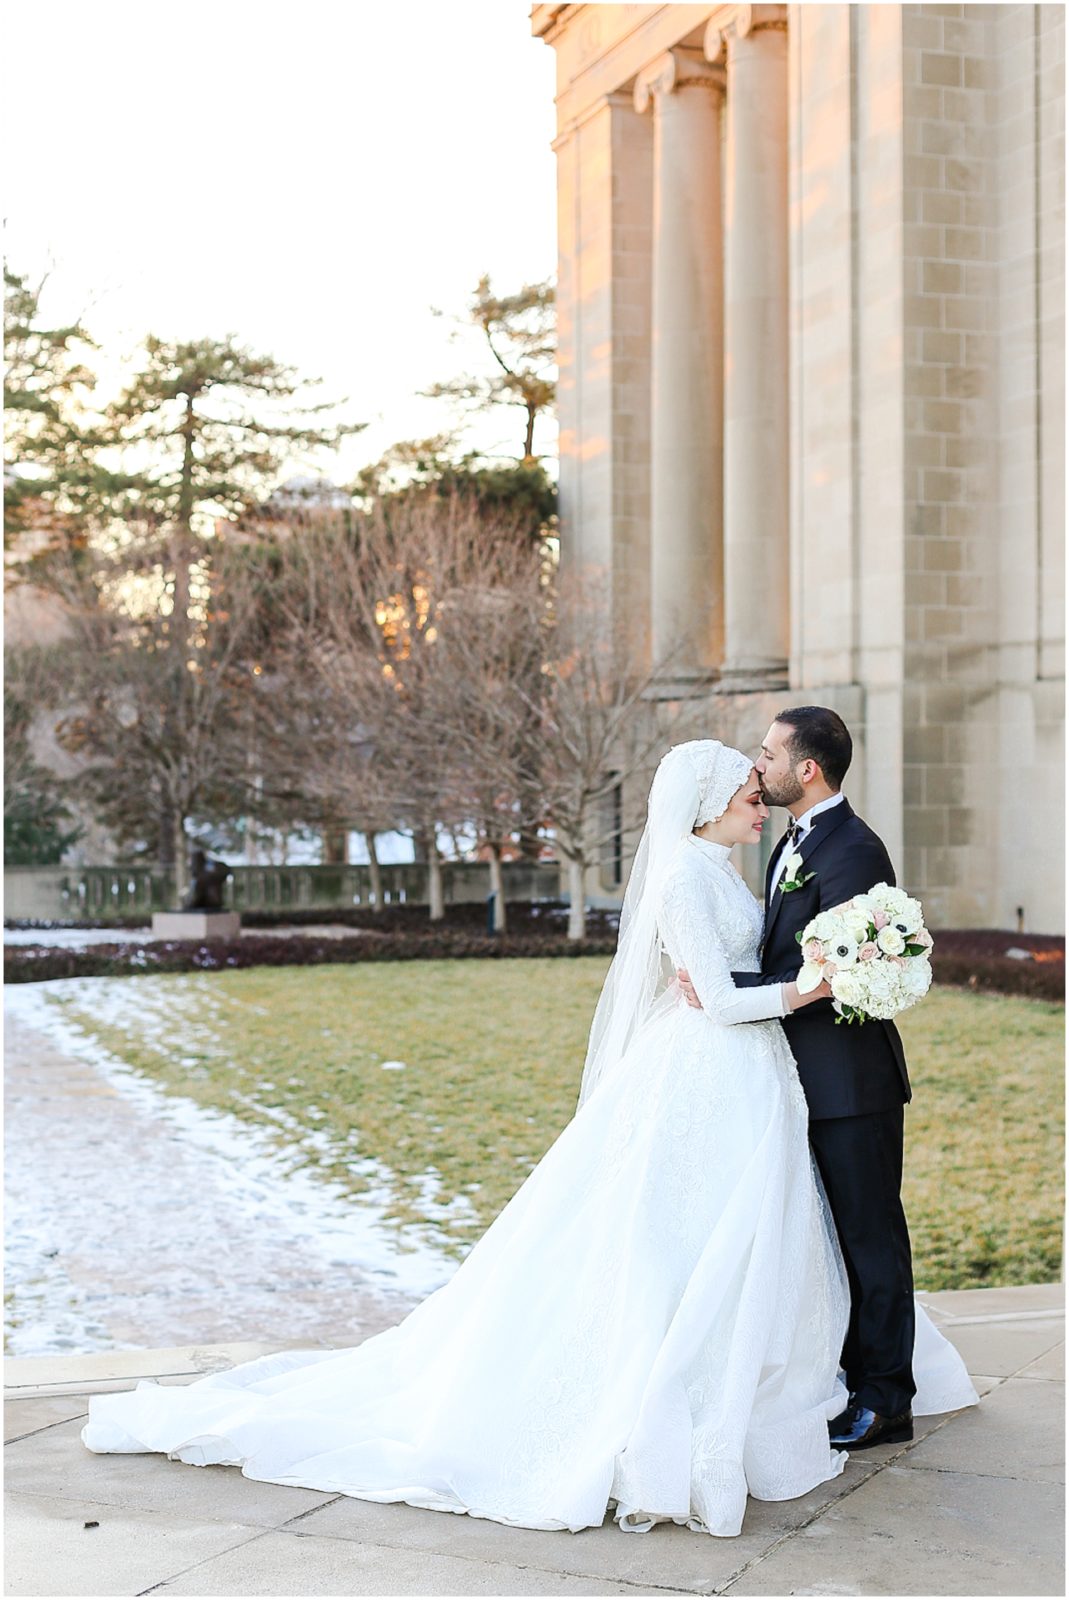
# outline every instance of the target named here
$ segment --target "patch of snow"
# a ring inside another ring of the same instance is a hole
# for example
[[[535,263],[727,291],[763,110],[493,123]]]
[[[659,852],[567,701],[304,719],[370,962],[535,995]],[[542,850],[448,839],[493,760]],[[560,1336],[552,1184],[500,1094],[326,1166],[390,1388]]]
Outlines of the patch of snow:
[[[84,929],[68,928],[36,929],[4,929],[4,945],[9,946],[39,945],[52,948],[69,948],[78,949],[100,944],[137,943],[151,942],[153,936],[150,928],[129,929],[125,928],[88,928]]]
[[[167,1050],[183,1019],[152,1017],[136,999],[137,984],[121,979],[69,979],[9,987],[6,1007],[13,1024],[32,1031],[8,1062],[7,1289],[12,1298],[8,1353],[26,1355],[235,1338],[337,1336],[338,1325],[385,1324],[449,1279],[457,1265],[430,1237],[435,1220],[463,1215],[468,1200],[439,1201],[437,1173],[417,1181],[432,1228],[385,1221],[396,1206],[398,1181],[388,1167],[367,1157],[349,1162],[370,1187],[356,1197],[309,1165],[309,1149],[329,1159],[336,1147],[323,1130],[307,1130],[288,1113],[256,1103],[255,1110],[295,1139],[280,1150],[272,1132],[166,1091],[88,1037],[64,1012],[61,999],[72,999],[102,1022],[133,1021],[155,1049]],[[42,1066],[33,1036],[53,1047]]]

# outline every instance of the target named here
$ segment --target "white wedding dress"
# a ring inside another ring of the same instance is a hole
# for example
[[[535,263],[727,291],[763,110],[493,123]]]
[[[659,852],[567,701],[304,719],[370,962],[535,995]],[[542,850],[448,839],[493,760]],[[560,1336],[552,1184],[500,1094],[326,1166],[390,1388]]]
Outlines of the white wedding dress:
[[[848,1457],[829,1446],[827,1423],[847,1402],[837,1365],[849,1313],[846,1275],[808,1147],[806,1103],[780,1023],[780,986],[734,989],[730,970],[757,971],[763,912],[728,859],[728,849],[693,836],[681,842],[658,899],[658,921],[669,958],[692,973],[703,1011],[670,994],[447,1283],[396,1326],[351,1349],[282,1352],[178,1388],[143,1381],[131,1392],[92,1397],[82,1441],[98,1452],[163,1452],[187,1464],[238,1464],[247,1478],[479,1516],[522,1527],[577,1530],[601,1524],[609,1507],[622,1527],[641,1532],[666,1519],[722,1537],[740,1533],[747,1497],[791,1499],[842,1472]],[[916,1412],[953,1410],[977,1399],[960,1359],[918,1308]]]

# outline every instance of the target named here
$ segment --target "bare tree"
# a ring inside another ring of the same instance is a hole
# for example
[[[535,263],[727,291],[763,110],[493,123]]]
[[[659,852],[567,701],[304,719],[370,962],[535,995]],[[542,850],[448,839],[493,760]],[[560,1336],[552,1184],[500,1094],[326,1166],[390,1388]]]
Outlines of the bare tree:
[[[642,819],[629,813],[630,783],[664,744],[675,710],[657,691],[670,662],[641,665],[629,641],[611,624],[597,578],[571,579],[566,596],[559,595],[544,547],[515,536],[515,528],[484,518],[466,497],[412,497],[376,503],[366,517],[319,519],[284,544],[287,572],[279,586],[291,606],[288,679],[304,668],[325,738],[311,765],[337,797],[338,814],[354,817],[357,787],[374,794],[376,806],[427,841],[432,919],[444,914],[438,835],[471,828],[488,856],[499,927],[504,927],[503,857],[519,832],[549,825],[567,867],[570,898],[569,937],[585,936],[585,879],[589,867]],[[364,768],[348,799],[338,792],[338,779],[350,771],[343,753],[355,730]]]
[[[568,939],[583,940],[586,926],[585,888],[587,872],[604,851],[641,826],[643,807],[629,799],[630,779],[648,767],[654,755],[664,748],[667,733],[679,710],[657,691],[672,663],[667,659],[645,664],[621,628],[613,624],[598,575],[571,574],[566,591],[558,597],[541,677],[539,698],[531,707],[538,713],[537,737],[527,745],[536,761],[533,777],[540,787],[544,811],[567,867],[569,901]]]
[[[526,781],[537,761],[530,742],[537,725],[529,712],[532,696],[538,696],[546,629],[546,557],[543,547],[506,538],[496,541],[492,551],[480,553],[479,573],[458,573],[456,586],[441,597],[441,614],[449,624],[440,629],[435,687],[442,727],[449,729],[452,771],[457,788],[456,807],[466,816],[489,863],[495,932],[505,931],[507,915],[502,867],[506,851],[521,835],[531,833],[543,820],[539,787]]]
[[[507,772],[486,711],[490,683],[509,691],[511,662],[518,656],[508,620],[529,614],[512,596],[521,579],[537,584],[538,552],[517,518],[486,515],[472,496],[457,492],[374,501],[365,515],[312,517],[283,545],[285,570],[279,584],[286,610],[287,678],[302,671],[323,739],[313,765],[337,812],[373,835],[384,817],[422,841],[427,856],[431,920],[445,914],[439,836],[463,831],[481,814],[480,836],[493,841],[491,870],[500,886],[500,855],[515,820],[509,813]],[[329,750],[344,751],[348,741],[360,764],[359,793],[344,794],[345,758],[331,771]]]

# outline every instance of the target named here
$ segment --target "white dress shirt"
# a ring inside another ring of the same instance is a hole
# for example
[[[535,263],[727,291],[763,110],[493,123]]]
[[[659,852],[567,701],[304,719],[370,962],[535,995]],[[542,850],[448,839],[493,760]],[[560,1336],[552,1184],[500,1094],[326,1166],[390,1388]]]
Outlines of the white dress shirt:
[[[797,851],[811,828],[817,816],[842,802],[844,797],[841,792],[831,796],[825,800],[815,804],[797,820],[798,832],[793,844],[789,841],[781,849],[774,869],[771,892],[775,893],[789,856]]]

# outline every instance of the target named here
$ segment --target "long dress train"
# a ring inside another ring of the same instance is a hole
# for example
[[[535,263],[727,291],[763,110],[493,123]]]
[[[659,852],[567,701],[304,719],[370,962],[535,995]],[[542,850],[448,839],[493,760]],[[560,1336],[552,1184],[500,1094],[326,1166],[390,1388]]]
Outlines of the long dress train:
[[[756,970],[762,910],[719,846],[693,837],[682,846],[662,896],[660,922],[667,954],[693,974],[704,1010],[669,1001],[635,1037],[623,1061],[592,1094],[451,1278],[396,1326],[351,1349],[285,1351],[176,1388],[143,1381],[133,1391],[92,1397],[82,1442],[97,1452],[163,1452],[184,1463],[238,1465],[247,1478],[478,1516],[525,1527],[576,1530],[602,1524],[607,1507],[629,1532],[669,1520],[722,1537],[740,1533],[747,1495],[766,1500],[793,1499],[842,1471],[848,1456],[829,1446],[827,1423],[847,1402],[837,1364],[848,1319],[847,1276],[808,1145],[806,1102],[781,1028],[778,986],[735,990],[730,970]],[[953,1409],[977,1400],[959,1356],[918,1308],[916,1411]]]

